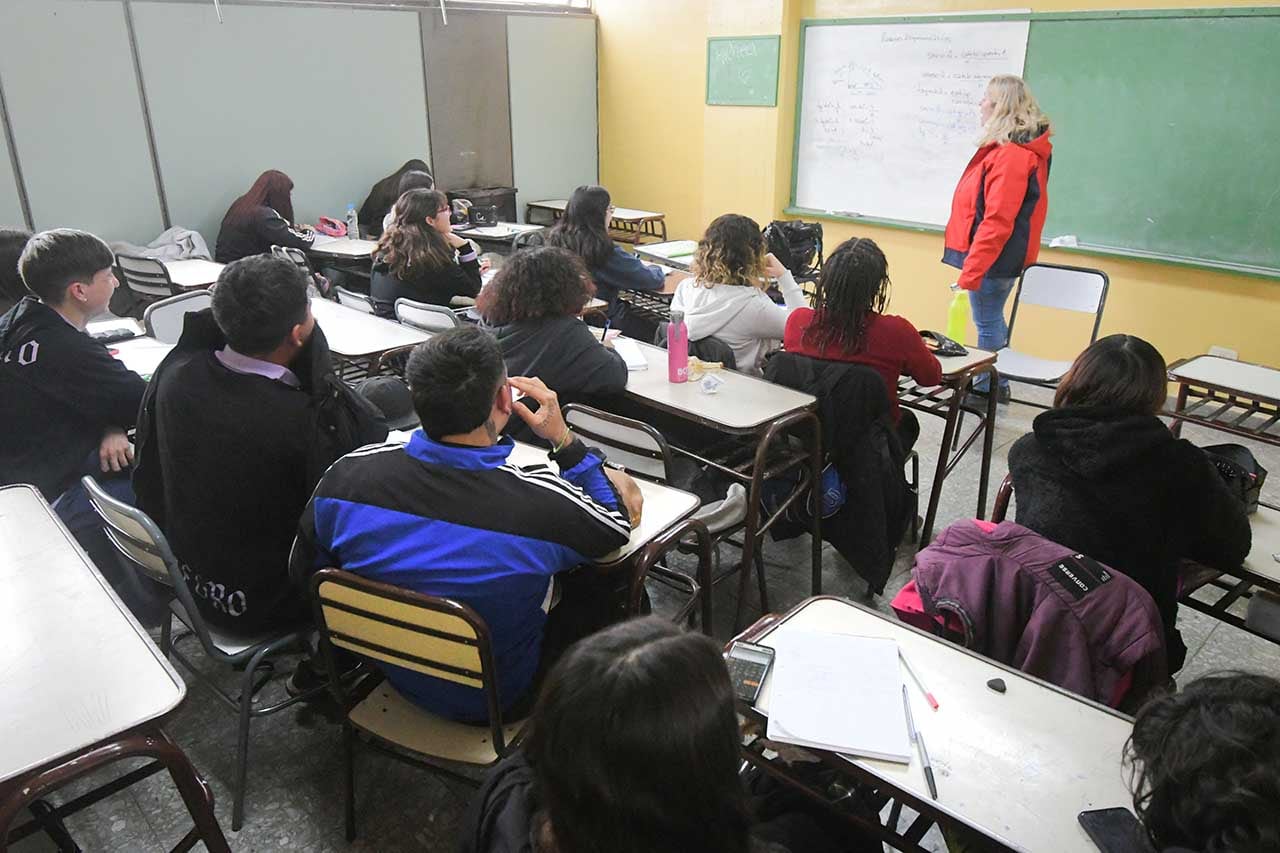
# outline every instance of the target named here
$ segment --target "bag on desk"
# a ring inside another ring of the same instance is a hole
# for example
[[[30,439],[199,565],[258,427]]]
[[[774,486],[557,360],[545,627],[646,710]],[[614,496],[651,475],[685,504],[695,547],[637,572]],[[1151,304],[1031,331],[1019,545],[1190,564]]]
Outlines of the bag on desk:
[[[1237,444],[1222,444],[1202,448],[1218,470],[1229,490],[1245,504],[1247,512],[1251,514],[1256,512],[1262,486],[1267,478],[1267,470],[1261,466],[1248,448]]]

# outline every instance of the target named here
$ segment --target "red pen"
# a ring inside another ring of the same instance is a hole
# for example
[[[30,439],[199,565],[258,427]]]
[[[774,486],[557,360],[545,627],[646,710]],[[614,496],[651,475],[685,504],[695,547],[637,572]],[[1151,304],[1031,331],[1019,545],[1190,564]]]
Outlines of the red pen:
[[[899,649],[899,656],[904,666],[913,679],[933,710],[938,710],[939,704],[932,693],[926,687],[917,672]]]

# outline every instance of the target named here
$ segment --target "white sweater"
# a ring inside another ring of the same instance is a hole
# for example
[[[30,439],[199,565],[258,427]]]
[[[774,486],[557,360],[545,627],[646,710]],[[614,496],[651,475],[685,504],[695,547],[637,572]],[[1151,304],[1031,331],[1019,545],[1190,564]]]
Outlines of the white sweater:
[[[739,372],[760,375],[762,358],[782,340],[788,315],[796,308],[808,305],[804,293],[788,270],[777,280],[785,303],[784,307],[775,304],[765,292],[755,287],[717,284],[705,285],[693,279],[686,279],[679,284],[671,304],[672,310],[683,311],[691,342],[713,336],[724,342],[733,350]]]

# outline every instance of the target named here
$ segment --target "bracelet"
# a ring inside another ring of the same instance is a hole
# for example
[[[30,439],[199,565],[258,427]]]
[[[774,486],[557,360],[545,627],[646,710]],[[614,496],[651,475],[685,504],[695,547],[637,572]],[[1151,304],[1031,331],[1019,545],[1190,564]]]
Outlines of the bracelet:
[[[567,426],[564,434],[559,441],[553,444],[552,454],[557,454],[567,447],[572,442],[573,438],[571,431]]]

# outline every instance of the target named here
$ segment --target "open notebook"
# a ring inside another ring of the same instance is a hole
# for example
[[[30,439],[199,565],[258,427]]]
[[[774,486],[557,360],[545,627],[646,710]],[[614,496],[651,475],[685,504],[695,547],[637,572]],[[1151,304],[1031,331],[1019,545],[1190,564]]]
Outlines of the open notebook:
[[[772,672],[767,736],[770,740],[909,764],[911,748],[905,714],[897,643],[891,640],[842,634],[829,634],[797,630],[777,632],[770,640],[776,651]]]
[[[612,341],[613,348],[623,359],[629,371],[648,370],[648,362],[643,352],[635,341],[619,337]]]

